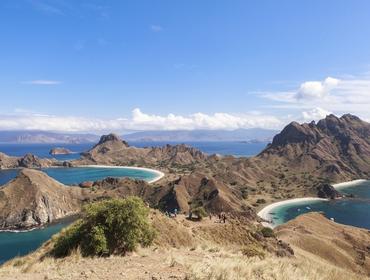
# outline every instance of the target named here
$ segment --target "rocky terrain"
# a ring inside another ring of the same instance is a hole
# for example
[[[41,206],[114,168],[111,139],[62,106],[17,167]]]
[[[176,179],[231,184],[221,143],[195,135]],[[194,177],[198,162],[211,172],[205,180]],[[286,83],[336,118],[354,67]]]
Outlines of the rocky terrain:
[[[170,211],[174,209],[186,213],[191,209],[200,206],[213,213],[225,211],[254,219],[256,210],[273,201],[297,197],[312,196],[335,198],[340,195],[326,184],[361,178],[367,178],[370,171],[370,125],[356,117],[351,115],[345,115],[339,118],[332,114],[317,123],[303,124],[291,123],[275,136],[271,144],[256,157],[248,158],[222,157],[215,155],[207,155],[196,149],[185,145],[141,148],[131,147],[116,135],[112,134],[102,136],[99,142],[90,150],[84,153],[81,159],[68,163],[68,166],[93,164],[124,165],[150,167],[163,171],[167,175],[153,186],[143,183],[134,183],[127,180],[109,180],[99,183],[90,182],[82,186],[88,190],[92,185],[99,191],[88,198],[115,196],[131,194],[139,196],[148,202],[151,206]],[[27,155],[22,158],[15,158],[0,154],[0,163],[3,168],[18,167],[27,167],[36,168],[63,164],[54,160],[40,159],[32,155]],[[103,188],[96,184],[102,184]]]
[[[174,145],[176,146],[167,145],[163,147],[159,147],[141,148],[131,147],[124,141],[114,134],[107,135],[103,135],[98,144],[94,146],[91,150],[82,154],[82,159],[74,162],[74,164],[98,164],[121,165],[155,166],[187,165],[198,162],[204,161],[208,158],[205,154],[194,148],[184,145]]]
[[[196,203],[203,205],[209,211],[232,210],[238,212],[242,212],[251,207],[259,208],[264,204],[278,200],[306,196],[320,196],[335,197],[339,195],[325,188],[320,191],[317,187],[329,182],[334,183],[361,178],[368,178],[370,173],[370,124],[361,120],[355,116],[345,115],[339,118],[331,114],[317,123],[301,124],[294,122],[286,126],[260,154],[251,158],[222,157],[215,155],[207,155],[196,149],[184,145],[168,146],[157,148],[139,148],[131,147],[115,135],[104,136],[93,149],[83,154],[83,158],[72,164],[103,164],[148,166],[162,170],[167,174],[166,179],[162,180],[162,186],[169,187],[173,190],[160,201],[161,207],[170,208],[176,207],[187,212],[189,205]]]
[[[30,169],[22,169],[17,177],[5,185],[0,188],[0,226],[2,230],[27,229],[43,225],[54,221],[58,219],[78,213],[84,196],[80,188],[65,186],[56,181],[39,171]]]
[[[64,162],[58,162],[58,161],[54,159],[40,158],[32,154],[27,154],[22,157],[16,157],[5,155],[6,154],[0,152],[0,169],[4,169],[25,168],[39,168],[55,166],[62,166]]]

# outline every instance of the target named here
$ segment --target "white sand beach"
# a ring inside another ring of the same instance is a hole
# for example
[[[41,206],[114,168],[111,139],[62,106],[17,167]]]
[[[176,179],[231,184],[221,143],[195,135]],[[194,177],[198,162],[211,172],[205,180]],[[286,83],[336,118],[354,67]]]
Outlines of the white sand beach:
[[[356,179],[358,180],[354,180],[346,182],[344,182],[331,185],[336,189],[341,189],[349,187],[352,187],[363,183],[369,180],[361,179]]]
[[[265,226],[268,227],[273,228],[277,226],[273,221],[271,213],[278,207],[285,205],[294,204],[303,202],[318,201],[326,201],[327,199],[320,198],[314,197],[307,197],[305,198],[298,198],[280,201],[268,205],[258,212],[257,215],[266,221],[266,222],[261,223]]]
[[[76,167],[80,167],[97,168],[115,168],[139,170],[147,171],[153,173],[157,175],[155,178],[147,182],[149,183],[153,183],[159,180],[165,176],[166,175],[162,172],[158,170],[147,168],[141,167],[123,166],[118,166],[100,165],[81,165]]]

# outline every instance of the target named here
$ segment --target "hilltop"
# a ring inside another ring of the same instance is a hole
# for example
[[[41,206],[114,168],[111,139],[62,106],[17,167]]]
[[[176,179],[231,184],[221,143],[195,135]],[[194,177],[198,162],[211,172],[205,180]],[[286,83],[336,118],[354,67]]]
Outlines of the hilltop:
[[[83,197],[82,190],[79,188],[65,186],[40,171],[28,169],[21,170],[16,178],[0,188],[0,223],[1,229],[13,230],[16,229],[27,229],[53,222],[58,219],[78,213],[80,208]]]
[[[176,218],[169,218],[156,211],[151,211],[150,222],[157,231],[157,236],[152,246],[146,249],[141,248],[126,256],[113,256],[105,258],[83,258],[78,251],[68,257],[60,259],[53,258],[47,255],[53,245],[54,239],[46,243],[35,252],[27,256],[14,259],[4,264],[0,270],[0,279],[152,279],[223,279],[227,280],[240,279],[274,279],[278,280],[289,279],[300,279],[304,280],[319,279],[335,280],[356,279],[366,279],[366,270],[360,269],[357,274],[349,266],[358,267],[354,259],[347,254],[347,265],[340,267],[322,258],[314,252],[310,253],[292,250],[288,244],[274,237],[265,237],[260,233],[258,225],[246,223],[242,220],[229,218],[226,224],[218,223],[214,216],[212,220],[206,219],[199,222],[188,221],[181,214]],[[296,220],[296,227],[309,226],[305,221]],[[326,226],[330,221],[324,221],[319,218],[320,226]],[[356,245],[350,240],[342,240],[351,246]],[[313,222],[319,217],[313,216],[309,218]],[[360,232],[360,229],[352,229],[352,233]],[[336,258],[337,250],[331,255]],[[342,225],[334,225],[340,230]],[[341,242],[335,247],[340,248]]]

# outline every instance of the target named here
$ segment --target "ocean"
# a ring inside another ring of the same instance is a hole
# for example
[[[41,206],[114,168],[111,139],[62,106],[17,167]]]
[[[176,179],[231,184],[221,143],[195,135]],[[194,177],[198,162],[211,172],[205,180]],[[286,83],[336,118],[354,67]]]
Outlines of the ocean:
[[[80,157],[80,153],[88,150],[95,144],[91,143],[71,144],[14,144],[0,143],[0,152],[13,156],[22,156],[28,153],[31,153],[39,157],[50,158],[55,158],[62,161],[65,160],[72,160]],[[259,143],[229,142],[129,142],[129,145],[137,147],[150,147],[152,146],[157,147],[169,144],[174,145],[183,143],[194,147],[208,154],[215,154],[241,156],[249,157],[257,154],[265,148],[267,144],[263,142]],[[49,152],[54,147],[64,147],[75,153],[66,155],[50,155]]]
[[[340,223],[344,224],[369,229],[370,231],[370,220],[368,214],[370,211],[370,180],[357,185],[341,189],[338,190],[346,195],[350,194],[354,195],[354,198],[346,198],[328,201],[316,201],[304,202],[304,201],[293,204],[278,206],[271,211],[274,223],[278,225],[286,222],[302,214],[314,211],[317,212],[321,212],[328,218]]]

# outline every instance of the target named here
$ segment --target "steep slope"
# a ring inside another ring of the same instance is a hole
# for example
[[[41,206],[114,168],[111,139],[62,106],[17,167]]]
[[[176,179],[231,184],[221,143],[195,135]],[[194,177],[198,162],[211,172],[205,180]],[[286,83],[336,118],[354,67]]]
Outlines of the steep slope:
[[[16,178],[0,188],[0,229],[24,229],[39,226],[67,216],[78,213],[83,197],[81,188],[68,187],[61,184],[40,171],[28,169],[22,169]]]
[[[309,258],[318,258],[337,266],[357,273],[361,273],[370,276],[370,234],[368,230],[343,225],[335,223],[329,220],[321,214],[317,213],[311,213],[300,216],[277,228],[276,230],[278,237],[287,242],[294,248],[295,252]]]
[[[279,134],[274,137],[272,144],[267,147],[258,157],[266,162],[270,162],[279,165],[283,165],[291,170],[302,172],[308,172],[315,176],[325,177],[333,181],[341,181],[356,178],[367,178],[370,174],[370,124],[361,120],[355,116],[347,114],[339,118],[331,114],[316,124],[313,121],[309,124],[299,124],[294,122],[285,127]]]

